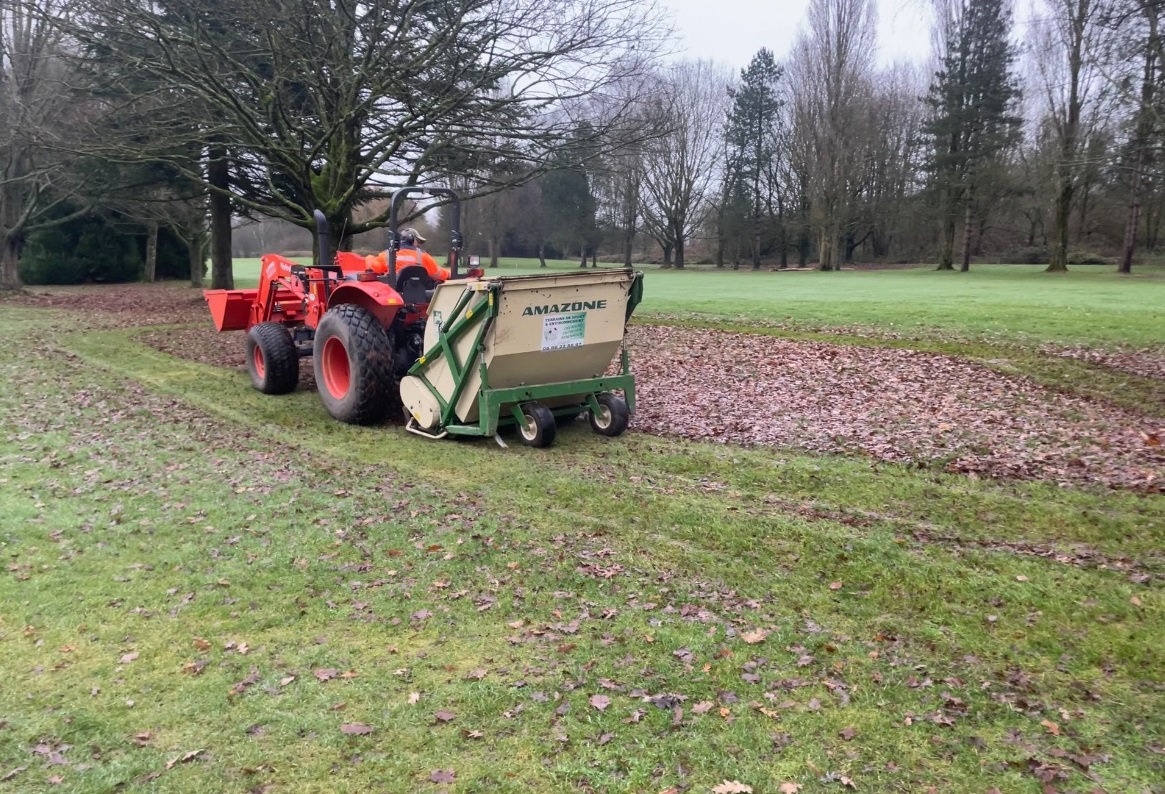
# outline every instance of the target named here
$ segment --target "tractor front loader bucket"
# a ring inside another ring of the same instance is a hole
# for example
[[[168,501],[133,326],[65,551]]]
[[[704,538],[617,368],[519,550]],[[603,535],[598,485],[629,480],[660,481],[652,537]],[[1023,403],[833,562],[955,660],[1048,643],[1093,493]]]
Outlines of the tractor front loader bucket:
[[[554,438],[553,417],[575,417],[584,411],[607,417],[594,427],[607,435],[618,435],[625,427],[628,414],[634,410],[635,388],[625,345],[626,324],[642,295],[642,274],[625,268],[452,281],[439,285],[433,295],[424,340],[424,353],[401,382],[401,398],[410,415],[409,430],[435,438],[446,435],[495,436],[502,425],[517,424],[527,444],[544,447]],[[606,374],[612,361],[621,352],[619,373]],[[621,415],[612,427],[609,423],[613,406]]]
[[[254,289],[244,290],[218,290],[204,290],[204,297],[208,304],[216,329],[220,332],[247,329],[251,308],[258,294],[258,290]]]

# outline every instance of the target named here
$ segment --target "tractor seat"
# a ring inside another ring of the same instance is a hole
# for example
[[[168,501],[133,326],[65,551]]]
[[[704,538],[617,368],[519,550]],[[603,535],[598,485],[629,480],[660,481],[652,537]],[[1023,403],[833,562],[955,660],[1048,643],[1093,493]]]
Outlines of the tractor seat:
[[[396,288],[405,304],[426,304],[431,301],[436,283],[429,275],[425,268],[418,266],[410,266],[402,270],[399,274]]]

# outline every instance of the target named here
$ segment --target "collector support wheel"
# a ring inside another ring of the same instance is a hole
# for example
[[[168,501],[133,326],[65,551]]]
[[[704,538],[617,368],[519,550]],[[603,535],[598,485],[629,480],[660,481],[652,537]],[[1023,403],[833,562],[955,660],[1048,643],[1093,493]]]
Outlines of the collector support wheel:
[[[630,414],[628,406],[624,399],[612,393],[604,392],[595,396],[599,406],[599,411],[590,413],[590,423],[593,430],[599,434],[612,437],[620,435],[626,430],[629,422]]]
[[[518,427],[520,437],[526,445],[536,448],[548,447],[555,441],[557,427],[555,418],[551,410],[541,403],[534,402],[525,404],[521,408],[525,424]]]
[[[294,390],[298,382],[299,372],[299,357],[290,333],[281,323],[265,322],[253,326],[246,334],[246,366],[254,388],[265,394],[285,394]]]

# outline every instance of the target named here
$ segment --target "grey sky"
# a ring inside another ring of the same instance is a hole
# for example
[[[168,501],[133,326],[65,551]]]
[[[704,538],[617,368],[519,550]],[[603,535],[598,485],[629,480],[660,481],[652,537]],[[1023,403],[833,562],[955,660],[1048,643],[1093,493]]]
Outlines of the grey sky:
[[[797,34],[804,27],[809,0],[660,0],[660,4],[674,12],[673,22],[680,37],[684,56],[721,61],[738,70],[746,66],[754,53],[762,47],[769,47],[779,59],[786,57]],[[921,61],[928,57],[930,48],[929,17],[925,0],[878,0],[878,62],[885,64],[902,59]]]

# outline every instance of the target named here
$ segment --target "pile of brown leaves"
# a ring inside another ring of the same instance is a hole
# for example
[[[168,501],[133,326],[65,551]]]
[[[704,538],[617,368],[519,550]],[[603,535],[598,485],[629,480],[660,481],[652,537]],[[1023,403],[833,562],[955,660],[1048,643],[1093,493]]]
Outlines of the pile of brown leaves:
[[[1049,355],[1076,360],[1095,365],[1144,377],[1165,381],[1165,348],[1151,349],[1131,349],[1108,351],[1082,347],[1065,348],[1045,346],[1040,350]]]
[[[884,461],[942,467],[955,472],[1165,491],[1165,422],[1109,407],[1095,401],[1053,393],[1025,379],[1006,376],[954,357],[889,348],[838,346],[753,335],[638,325],[629,332],[638,390],[637,412],[631,425],[641,431],[733,443],[799,448],[815,452],[859,453]]]

